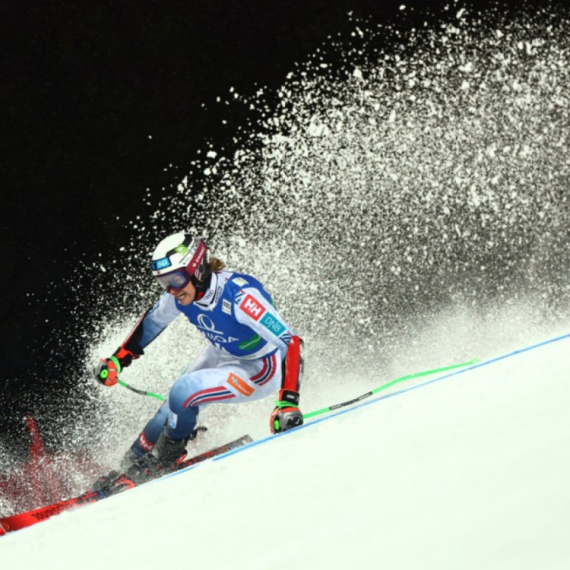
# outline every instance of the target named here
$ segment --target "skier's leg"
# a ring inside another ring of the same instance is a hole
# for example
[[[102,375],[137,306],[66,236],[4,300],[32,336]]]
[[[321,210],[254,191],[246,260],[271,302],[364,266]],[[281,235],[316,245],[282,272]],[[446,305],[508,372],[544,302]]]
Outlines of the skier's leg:
[[[172,387],[167,400],[154,417],[147,425],[125,458],[139,465],[139,458],[147,471],[157,467],[163,470],[169,470],[185,453],[187,440],[196,426],[199,410],[213,403],[238,403],[265,398],[277,392],[281,384],[281,364],[278,353],[263,359],[252,361],[241,361],[215,350],[209,353],[209,358],[201,360],[202,367],[208,364],[218,366],[211,368],[199,367],[188,373],[181,374]],[[128,468],[127,462],[123,461],[123,467]]]
[[[131,447],[132,454],[135,459],[142,457],[145,454],[153,449],[157,441],[168,418],[170,410],[167,402],[165,402],[159,409],[155,415],[147,424]]]
[[[179,418],[172,414],[167,400],[145,427],[138,438],[124,456],[121,463],[121,470],[126,473],[129,478],[138,483],[156,476],[159,472],[173,468],[186,454],[186,444],[195,427],[199,408],[192,408],[185,410],[183,415]],[[169,430],[170,425],[176,426],[174,430]]]
[[[153,450],[160,436],[162,431],[170,416],[170,408],[167,400],[147,424],[131,447],[132,455],[136,459]],[[184,375],[191,371],[205,368],[209,368],[217,364],[218,353],[213,346],[209,344],[198,357],[193,360],[187,367],[184,372]],[[190,434],[194,429],[197,419],[198,409],[187,411],[177,422],[178,428],[174,434],[177,435],[186,433]]]
[[[173,439],[186,438],[194,428],[198,410],[214,403],[238,403],[265,398],[273,394],[279,389],[281,382],[281,364],[278,353],[260,360],[250,361],[237,360],[221,353],[215,362],[209,361],[217,367],[198,369],[180,376],[170,390],[168,401],[170,411],[166,434]]]

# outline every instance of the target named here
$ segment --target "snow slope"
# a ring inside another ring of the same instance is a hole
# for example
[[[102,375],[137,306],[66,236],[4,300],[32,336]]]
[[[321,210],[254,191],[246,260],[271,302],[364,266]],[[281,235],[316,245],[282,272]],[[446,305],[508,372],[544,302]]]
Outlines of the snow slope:
[[[279,437],[269,438],[231,455],[98,503],[2,538],[0,542],[0,562],[2,569],[55,568],[59,569],[170,568],[273,570],[277,569],[464,569],[570,569],[570,460],[568,451],[570,442],[570,361],[569,338],[562,338],[417,386],[399,385],[397,392]]]

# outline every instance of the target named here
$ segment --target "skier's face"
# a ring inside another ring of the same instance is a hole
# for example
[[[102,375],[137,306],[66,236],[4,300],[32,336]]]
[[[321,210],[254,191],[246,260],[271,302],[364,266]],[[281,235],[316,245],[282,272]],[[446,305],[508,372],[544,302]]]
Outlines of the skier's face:
[[[196,294],[196,290],[193,284],[189,281],[183,288],[177,289],[170,287],[167,288],[168,293],[174,296],[178,300],[180,304],[185,306],[188,305],[194,301]]]

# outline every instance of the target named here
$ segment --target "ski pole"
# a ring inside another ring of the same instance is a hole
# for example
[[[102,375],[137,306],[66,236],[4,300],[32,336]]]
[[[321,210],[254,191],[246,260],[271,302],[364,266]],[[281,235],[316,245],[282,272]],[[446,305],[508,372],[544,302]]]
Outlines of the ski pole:
[[[302,415],[305,420],[319,415],[333,411],[337,409],[351,405],[376,394],[404,381],[444,372],[454,369],[469,366],[477,363],[480,360],[476,358],[470,361],[429,370],[403,376],[353,399]],[[117,380],[120,385],[138,394],[145,396],[152,397],[164,402],[167,399],[162,395],[138,389],[121,380]]]
[[[444,372],[457,368],[469,366],[477,363],[480,360],[476,358],[471,361],[416,373],[400,377],[388,383],[348,401],[334,405],[302,415],[304,419],[306,419],[330,412],[340,408],[354,404],[379,392],[387,389],[403,381]]]
[[[138,389],[121,380],[118,380],[118,384],[138,394],[150,397],[152,397],[164,402],[166,399],[164,396],[150,392]]]

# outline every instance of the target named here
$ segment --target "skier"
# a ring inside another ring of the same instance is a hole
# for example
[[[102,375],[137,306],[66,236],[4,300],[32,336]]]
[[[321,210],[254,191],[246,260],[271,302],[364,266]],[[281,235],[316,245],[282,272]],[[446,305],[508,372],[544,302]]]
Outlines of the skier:
[[[299,390],[303,367],[302,341],[284,321],[273,305],[271,297],[255,277],[224,270],[225,263],[215,258],[208,259],[208,247],[201,238],[180,232],[161,240],[152,256],[152,273],[165,290],[155,305],[143,314],[128,337],[112,356],[101,360],[94,370],[95,378],[106,387],[115,385],[122,370],[143,354],[146,347],[180,314],[184,314],[209,341],[208,345],[174,382],[166,401],[148,423],[123,458],[120,469],[137,483],[173,469],[186,455],[186,443],[194,436],[199,411],[212,403],[237,403],[261,399],[279,392],[277,404],[270,416],[270,428],[273,434],[302,425],[303,417],[299,409]]]

